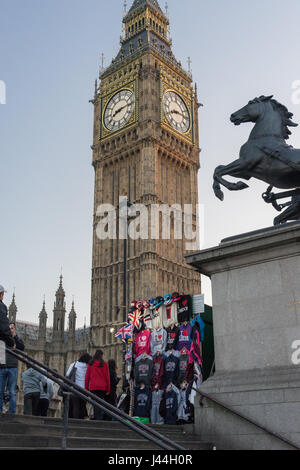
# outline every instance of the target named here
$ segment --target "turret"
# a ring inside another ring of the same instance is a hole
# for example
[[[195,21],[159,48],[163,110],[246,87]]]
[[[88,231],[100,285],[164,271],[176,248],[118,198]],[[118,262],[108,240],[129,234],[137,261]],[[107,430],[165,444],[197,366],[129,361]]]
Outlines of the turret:
[[[9,322],[12,323],[16,323],[17,309],[17,307],[15,301],[15,294],[14,292],[12,299],[12,301],[10,305],[8,310],[9,314]]]
[[[60,281],[58,289],[56,292],[56,300],[54,304],[53,315],[53,340],[63,340],[64,336],[65,316],[66,311],[65,306],[65,292],[63,288],[62,283],[63,275],[60,276]]]
[[[45,306],[45,299],[44,297],[43,305],[42,309],[39,315],[39,329],[38,338],[42,340],[46,340],[46,336],[47,318],[48,318]]]
[[[76,320],[77,317],[74,306],[74,299],[73,301],[71,310],[69,314],[69,340],[74,340],[75,338]]]

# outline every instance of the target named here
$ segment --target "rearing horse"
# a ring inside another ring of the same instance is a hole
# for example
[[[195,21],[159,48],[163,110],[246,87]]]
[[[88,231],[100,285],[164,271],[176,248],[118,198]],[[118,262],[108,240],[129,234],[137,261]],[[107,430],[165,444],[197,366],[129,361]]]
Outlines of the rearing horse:
[[[213,188],[215,195],[221,200],[225,199],[220,184],[231,190],[242,190],[249,186],[241,180],[233,184],[222,177],[226,175],[249,180],[253,177],[269,184],[270,188],[264,196],[265,202],[271,202],[281,197],[270,192],[273,187],[284,189],[294,189],[300,187],[300,149],[295,149],[291,146],[287,145],[286,141],[291,133],[288,127],[295,127],[299,125],[291,121],[293,115],[286,107],[279,103],[271,96],[262,96],[251,101],[244,107],[231,115],[231,121],[236,125],[247,122],[256,123],[247,142],[241,147],[239,159],[226,166],[218,166],[215,171]],[[275,225],[290,220],[300,219],[300,202],[295,197],[292,201],[289,208],[274,220]],[[284,197],[297,195],[300,191],[293,191],[289,193],[284,193]],[[285,206],[276,206],[280,210]]]

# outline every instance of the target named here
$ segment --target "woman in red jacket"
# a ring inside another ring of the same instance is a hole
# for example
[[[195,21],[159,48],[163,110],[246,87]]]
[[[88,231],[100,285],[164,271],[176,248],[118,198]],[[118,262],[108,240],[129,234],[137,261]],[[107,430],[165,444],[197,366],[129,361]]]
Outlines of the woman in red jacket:
[[[105,401],[105,396],[110,394],[110,376],[108,364],[103,360],[103,351],[97,350],[93,358],[89,363],[86,373],[85,378],[85,388]],[[103,419],[104,412],[100,408],[94,407],[94,419],[99,420]]]

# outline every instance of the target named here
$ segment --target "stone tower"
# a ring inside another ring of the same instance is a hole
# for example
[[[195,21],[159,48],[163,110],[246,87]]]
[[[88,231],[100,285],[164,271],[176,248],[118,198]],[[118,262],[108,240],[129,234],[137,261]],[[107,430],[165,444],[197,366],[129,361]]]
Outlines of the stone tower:
[[[94,115],[93,164],[95,172],[93,251],[92,270],[91,325],[94,343],[99,346],[114,346],[111,331],[112,324],[123,322],[127,316],[127,308],[131,299],[143,300],[173,292],[194,294],[199,293],[200,277],[185,261],[186,239],[174,239],[174,216],[170,223],[170,239],[162,239],[162,230],[159,226],[159,235],[155,240],[149,231],[149,238],[133,240],[129,237],[127,243],[127,294],[125,310],[123,304],[123,289],[124,241],[119,238],[119,223],[117,219],[117,238],[100,240],[96,232],[100,218],[96,211],[103,204],[110,204],[117,208],[121,196],[127,197],[131,203],[145,205],[150,215],[150,207],[165,204],[169,206],[189,204],[193,207],[190,225],[195,231],[197,226],[198,182],[197,175],[200,167],[199,158],[198,111],[199,105],[191,76],[174,57],[169,32],[169,21],[156,0],[134,0],[129,12],[124,15],[120,51],[108,67],[101,71],[99,88],[97,82],[93,101]]]

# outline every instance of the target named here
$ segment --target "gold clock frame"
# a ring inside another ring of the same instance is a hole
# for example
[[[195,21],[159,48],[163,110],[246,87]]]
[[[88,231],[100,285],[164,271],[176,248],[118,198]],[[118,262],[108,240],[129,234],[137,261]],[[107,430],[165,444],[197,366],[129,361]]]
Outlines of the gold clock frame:
[[[195,142],[194,141],[194,121],[193,104],[192,97],[186,95],[172,87],[167,83],[161,80],[161,124],[165,129],[170,131],[179,137],[191,143]],[[190,125],[188,131],[184,133],[177,131],[170,123],[165,113],[164,106],[164,95],[168,92],[172,92],[178,95],[184,102],[186,106],[189,113],[190,121]]]
[[[100,119],[101,120],[100,127],[100,136],[99,140],[104,140],[110,137],[115,136],[123,132],[124,130],[134,126],[138,121],[138,83],[136,79],[135,79],[122,86],[117,88],[109,93],[101,97],[101,105],[100,110],[101,108],[100,114],[101,112]],[[127,122],[122,128],[115,131],[111,131],[106,128],[104,122],[104,114],[108,103],[115,94],[123,90],[127,90],[133,92],[135,100],[135,104],[133,112],[131,116]]]

